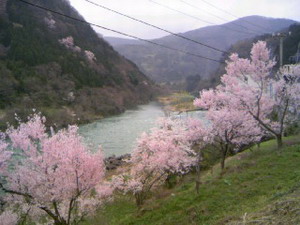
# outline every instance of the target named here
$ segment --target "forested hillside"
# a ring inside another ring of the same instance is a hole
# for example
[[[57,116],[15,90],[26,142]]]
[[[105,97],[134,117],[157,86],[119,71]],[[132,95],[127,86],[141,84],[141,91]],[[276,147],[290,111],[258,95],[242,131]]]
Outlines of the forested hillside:
[[[153,96],[153,83],[145,76],[139,70],[134,64],[115,52],[113,48],[97,35],[88,24],[78,22],[51,12],[39,9],[16,0],[1,1],[0,22],[0,112],[1,126],[4,127],[4,121],[12,121],[15,112],[21,117],[26,115],[35,107],[49,118],[49,122],[61,125],[74,122],[79,118],[84,121],[122,112],[127,108],[150,100]],[[84,20],[66,0],[60,0],[44,1],[36,0],[31,2],[44,7],[77,18]]]

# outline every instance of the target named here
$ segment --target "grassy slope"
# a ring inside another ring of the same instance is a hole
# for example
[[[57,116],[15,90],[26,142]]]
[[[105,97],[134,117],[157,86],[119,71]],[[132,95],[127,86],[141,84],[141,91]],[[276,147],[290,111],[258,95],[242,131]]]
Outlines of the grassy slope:
[[[298,197],[300,192],[300,136],[285,138],[286,146],[280,154],[276,149],[276,145],[274,141],[269,141],[262,144],[260,149],[248,150],[233,157],[227,159],[227,170],[223,178],[219,178],[219,165],[214,166],[213,173],[209,171],[204,172],[200,195],[196,194],[194,189],[193,176],[189,175],[185,177],[181,184],[170,190],[161,190],[151,199],[147,202],[142,210],[138,213],[132,199],[127,196],[121,196],[116,198],[114,202],[108,205],[103,209],[93,218],[84,224],[108,224],[127,225],[132,224],[136,225],[141,224],[165,225],[170,224],[174,225],[193,224],[201,225],[224,224],[300,224],[300,216],[299,212],[300,198]]]

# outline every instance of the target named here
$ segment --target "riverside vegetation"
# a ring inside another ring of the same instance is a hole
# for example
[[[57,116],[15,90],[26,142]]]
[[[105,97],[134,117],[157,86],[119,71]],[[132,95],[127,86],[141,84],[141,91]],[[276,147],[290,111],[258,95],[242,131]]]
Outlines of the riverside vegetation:
[[[195,110],[196,108],[193,104],[194,96],[193,96],[187,92],[177,92],[179,93],[174,93],[168,96],[159,97],[158,100],[159,102],[163,104],[164,108],[165,111],[168,112],[172,111],[173,112],[183,112]]]

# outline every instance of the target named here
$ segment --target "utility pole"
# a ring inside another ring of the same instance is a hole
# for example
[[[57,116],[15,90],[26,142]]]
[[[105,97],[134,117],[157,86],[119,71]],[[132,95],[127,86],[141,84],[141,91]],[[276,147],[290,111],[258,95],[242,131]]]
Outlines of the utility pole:
[[[283,42],[284,38],[288,36],[289,35],[291,35],[291,32],[287,33],[289,34],[283,33],[279,33],[271,35],[274,37],[278,37],[280,40],[280,67],[284,66],[283,65]]]

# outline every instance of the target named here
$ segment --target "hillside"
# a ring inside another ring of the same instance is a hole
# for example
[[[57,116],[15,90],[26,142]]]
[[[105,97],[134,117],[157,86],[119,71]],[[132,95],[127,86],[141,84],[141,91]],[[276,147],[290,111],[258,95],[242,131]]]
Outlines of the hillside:
[[[299,209],[300,200],[299,196],[300,190],[299,184],[300,176],[300,168],[299,164],[300,150],[299,136],[285,138],[285,146],[280,153],[277,151],[275,141],[269,141],[261,144],[260,149],[255,147],[227,159],[227,163],[226,173],[220,178],[219,165],[215,165],[209,170],[203,172],[202,181],[199,195],[195,192],[194,174],[187,175],[176,187],[170,189],[164,188],[157,191],[152,198],[148,200],[143,208],[139,212],[136,207],[132,198],[128,196],[117,196],[114,201],[103,209],[99,211],[97,215],[84,223],[84,225],[100,224],[98,223],[113,225],[132,224],[137,225],[141,224],[166,225],[234,225],[241,224],[248,225],[252,224],[267,225],[296,225],[300,224]]]
[[[100,38],[89,25],[71,20],[56,14],[38,9],[18,1],[9,0],[0,2],[0,124],[3,128],[6,121],[12,121],[15,113],[24,118],[34,107],[49,118],[49,124],[64,125],[75,122],[79,118],[81,122],[87,121],[97,118],[122,112],[127,108],[151,100],[155,89],[153,82],[140,72],[136,65],[117,53],[107,42]],[[77,12],[66,0],[53,0],[51,1],[30,1],[36,4],[76,18],[83,19]]]
[[[270,34],[266,34],[264,35],[256,36],[256,37],[239,41],[231,46],[228,51],[231,53],[237,53],[240,57],[245,58],[249,58],[249,53],[252,47],[253,43],[257,42],[258,40],[262,40],[267,42],[268,47],[271,51],[272,58],[273,58],[278,62],[275,66],[276,71],[279,67],[279,43],[280,43],[278,38],[274,37]],[[283,64],[289,64],[290,62],[289,58],[297,53],[298,45],[300,42],[300,24],[296,23],[281,31],[285,33],[291,33],[284,39],[283,44]],[[225,72],[225,65],[220,65],[216,71],[211,77],[215,82],[213,83],[217,84],[219,79]],[[194,86],[192,91],[196,91],[200,90],[204,85],[199,82],[198,81]],[[225,60],[229,58],[226,56],[221,57]]]
[[[274,56],[277,61],[279,61],[279,38],[273,37],[271,34],[267,35],[258,36],[254,38],[240,41],[231,46],[229,50],[230,52],[234,52],[238,53],[241,57],[245,58],[249,57],[249,53],[251,48],[252,48],[252,44],[258,40],[263,40],[267,42],[271,51],[273,58]],[[287,34],[290,33],[290,35],[288,35],[284,38],[283,45],[283,64],[288,64],[290,63],[289,58],[294,55],[297,51],[299,42],[300,42],[300,23],[296,23],[283,30],[283,32]],[[279,64],[277,64],[278,68]]]
[[[198,75],[202,78],[206,78],[215,71],[219,64],[215,62],[202,59],[169,50],[164,49],[148,44],[136,45],[136,42],[128,44],[123,44],[120,40],[116,41],[109,38],[107,40],[112,44],[117,51],[137,64],[140,69],[147,75],[156,81],[160,82],[177,81],[187,78],[186,77]],[[258,16],[250,16],[221,25],[210,26],[180,34],[186,37],[193,39],[226,51],[230,46],[240,40],[242,40],[266,33],[271,33],[287,27],[295,22],[295,21],[284,19],[277,19]],[[204,47],[173,36],[168,36],[154,40],[153,41],[175,48],[179,48],[186,51],[212,58],[217,60],[221,58],[222,53]],[[265,30],[252,26],[249,22],[253,24],[258,24],[262,27],[266,28]],[[246,28],[238,27],[242,26]],[[123,43],[127,42],[123,40]]]

